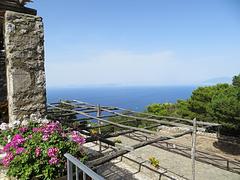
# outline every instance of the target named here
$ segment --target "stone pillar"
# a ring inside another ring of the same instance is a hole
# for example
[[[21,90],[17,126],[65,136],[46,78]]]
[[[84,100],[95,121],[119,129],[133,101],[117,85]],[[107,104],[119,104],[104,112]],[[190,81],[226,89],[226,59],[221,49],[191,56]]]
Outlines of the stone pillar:
[[[5,11],[5,29],[4,36],[7,72],[8,103],[9,118],[9,122],[19,119],[26,115],[28,116],[34,113],[38,112],[45,116],[46,112],[46,85],[45,81],[44,58],[44,35],[42,18],[41,17],[9,11]]]

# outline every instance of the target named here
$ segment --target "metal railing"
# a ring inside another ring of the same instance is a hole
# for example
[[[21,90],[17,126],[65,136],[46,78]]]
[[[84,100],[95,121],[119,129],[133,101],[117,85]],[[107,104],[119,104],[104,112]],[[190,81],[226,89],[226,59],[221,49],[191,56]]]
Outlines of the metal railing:
[[[73,166],[74,164],[76,169],[75,172],[76,180],[80,180],[80,174],[82,171],[82,177],[81,179],[86,180],[87,178],[87,176],[94,180],[105,180],[104,178],[96,173],[91,169],[85,165],[76,158],[71,155],[72,154],[67,153],[64,155],[67,159],[67,180],[73,180],[74,175],[73,170]]]

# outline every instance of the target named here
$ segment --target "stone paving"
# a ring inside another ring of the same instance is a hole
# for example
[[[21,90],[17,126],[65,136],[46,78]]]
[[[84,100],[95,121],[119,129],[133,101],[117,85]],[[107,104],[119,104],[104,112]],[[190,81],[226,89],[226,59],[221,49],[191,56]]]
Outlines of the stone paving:
[[[163,150],[156,147],[151,146],[147,146],[143,147],[136,150],[127,154],[126,156],[132,156],[130,157],[140,158],[148,162],[149,157],[155,156],[160,162],[160,166],[165,168],[179,175],[181,175],[185,178],[190,179],[192,178],[191,163],[191,159],[184,157],[180,155]],[[160,178],[156,174],[150,171],[138,172],[138,166],[128,161],[119,161],[119,159],[115,159],[101,167],[99,173],[107,177],[107,179],[132,179],[157,180]],[[214,166],[203,163],[196,161],[196,180],[240,180],[240,175],[235,173],[220,169]],[[129,146],[138,143],[137,141],[122,136],[118,138],[125,144]],[[94,150],[98,150],[98,145],[94,146],[88,146]],[[164,177],[161,179],[169,179]]]

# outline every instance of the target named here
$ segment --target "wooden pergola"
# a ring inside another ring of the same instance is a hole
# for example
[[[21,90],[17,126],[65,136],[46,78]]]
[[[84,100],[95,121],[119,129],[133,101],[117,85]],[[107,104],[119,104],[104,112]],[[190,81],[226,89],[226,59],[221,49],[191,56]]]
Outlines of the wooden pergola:
[[[48,113],[50,118],[66,121],[70,123],[74,121],[83,125],[78,126],[78,130],[83,134],[87,136],[87,142],[99,141],[99,152],[102,148],[102,143],[106,144],[111,147],[116,147],[117,143],[109,139],[112,137],[124,136],[138,141],[139,143],[129,147],[123,147],[118,149],[111,153],[90,161],[86,164],[93,169],[111,160],[133,151],[144,146],[149,145],[157,147],[192,159],[192,169],[193,177],[195,177],[195,160],[205,163],[230,171],[237,173],[240,173],[240,162],[230,160],[226,158],[206,152],[196,150],[196,135],[197,131],[204,131],[210,127],[215,127],[216,130],[221,126],[215,123],[211,123],[181,118],[174,117],[158,116],[146,113],[138,112],[118,107],[104,106],[96,105],[80,101],[75,100],[71,101],[62,101],[58,103],[49,104]],[[177,138],[187,134],[192,134],[192,146],[191,148],[166,142],[166,140]],[[172,127],[179,127],[185,130],[184,132],[172,134],[171,136],[159,135],[156,128],[161,131],[161,125]],[[142,127],[137,126],[139,122],[148,122],[148,126]],[[97,133],[91,134],[91,130],[97,130]],[[112,121],[111,118],[115,118],[118,117],[117,121]],[[106,127],[109,127],[109,131],[106,132]],[[74,115],[76,118],[72,118]]]

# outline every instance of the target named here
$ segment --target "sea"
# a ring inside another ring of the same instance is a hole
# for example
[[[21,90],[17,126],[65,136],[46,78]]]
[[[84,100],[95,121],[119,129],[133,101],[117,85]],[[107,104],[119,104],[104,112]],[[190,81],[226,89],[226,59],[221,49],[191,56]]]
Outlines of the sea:
[[[141,87],[93,87],[71,88],[48,88],[47,93],[48,103],[57,102],[61,100],[77,100],[87,102],[94,104],[109,106],[115,106],[137,111],[144,111],[149,104],[156,103],[175,103],[179,99],[185,100],[189,98],[193,90],[197,88],[196,86],[165,86],[159,87],[153,86],[155,87],[147,86]]]

